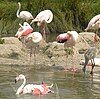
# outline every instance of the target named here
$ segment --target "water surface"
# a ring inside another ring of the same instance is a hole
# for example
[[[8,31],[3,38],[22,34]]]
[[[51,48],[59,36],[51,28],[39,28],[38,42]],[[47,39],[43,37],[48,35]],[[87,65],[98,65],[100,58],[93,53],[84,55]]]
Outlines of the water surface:
[[[93,78],[91,77],[90,76],[88,71],[85,76],[81,73],[75,73],[73,76],[73,73],[69,73],[62,70],[63,71],[57,70],[53,70],[45,71],[43,70],[35,71],[32,69],[30,70],[29,71],[27,66],[0,66],[0,99],[100,99],[100,76],[99,71],[94,73]],[[53,95],[52,93],[50,94],[38,96],[34,96],[30,94],[28,94],[20,96],[16,96],[15,92],[22,82],[18,82],[16,85],[14,82],[14,80],[17,74],[24,74],[26,76],[27,80],[27,84],[30,83],[35,83],[40,84],[41,82],[45,82],[49,85],[53,83],[54,85],[52,89],[55,93]]]

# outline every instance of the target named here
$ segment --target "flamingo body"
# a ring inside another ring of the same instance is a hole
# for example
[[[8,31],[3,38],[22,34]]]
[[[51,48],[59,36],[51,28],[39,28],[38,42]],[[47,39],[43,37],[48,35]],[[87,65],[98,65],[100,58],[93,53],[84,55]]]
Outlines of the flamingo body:
[[[22,27],[20,27],[15,35],[18,39],[19,38],[22,36],[26,36],[33,32],[33,28],[26,22],[24,22],[23,27],[20,23],[19,25]]]
[[[42,11],[38,14],[34,20],[32,20],[31,24],[34,22],[41,22],[45,21],[46,23],[50,23],[53,19],[53,13],[49,10],[46,10]],[[39,27],[39,23],[37,23],[38,25]]]
[[[69,31],[66,33],[64,33],[57,36],[57,41],[58,43],[62,43],[66,42],[67,44],[67,45],[71,46],[75,46],[75,44],[78,38],[78,33],[75,31]]]
[[[21,8],[21,4],[19,3],[18,2],[19,8],[17,11],[17,14],[16,14],[18,18],[21,18],[26,21],[33,19],[34,19],[31,13],[27,11],[23,11],[19,12]]]
[[[24,80],[22,84],[18,89],[16,93],[18,95],[27,94],[25,93],[30,93],[34,95],[45,94],[50,93],[48,92],[52,92],[49,88],[53,87],[52,86],[48,86],[44,83],[43,83],[39,85],[33,84],[29,84],[25,85],[26,83],[26,79],[24,75],[22,74],[21,74],[15,78],[15,82],[16,82],[20,80]]]
[[[94,16],[90,21],[88,24],[87,28],[84,30],[86,31],[90,29],[96,29],[100,28],[100,14],[99,14],[95,16]]]
[[[37,43],[41,41],[42,40],[42,36],[41,33],[37,32],[32,32],[34,33],[29,34],[27,38],[26,39],[26,40],[30,40],[30,39],[35,43]]]

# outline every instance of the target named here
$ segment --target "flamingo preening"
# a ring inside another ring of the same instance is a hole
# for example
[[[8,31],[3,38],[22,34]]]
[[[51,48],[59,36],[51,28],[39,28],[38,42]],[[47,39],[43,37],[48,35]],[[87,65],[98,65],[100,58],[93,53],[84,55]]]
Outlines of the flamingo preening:
[[[19,75],[15,78],[15,83],[19,81],[19,80],[23,80],[23,81],[22,85],[18,88],[16,93],[17,95],[21,95],[29,93],[34,95],[38,95],[43,94],[41,95],[46,94],[47,94],[51,92],[52,93],[54,92],[49,89],[52,88],[53,84],[51,86],[47,86],[47,84],[43,83],[39,85],[35,84],[29,84],[25,85],[26,83],[26,79],[24,75],[22,74],[21,74]]]
[[[51,10],[46,10],[42,11],[37,15],[35,19],[34,18],[30,24],[34,23],[32,22],[37,22],[37,26],[41,27],[40,28],[40,32],[42,33],[44,39],[46,40],[47,39],[46,36],[46,23],[50,23],[53,19],[53,12],[52,14]]]
[[[18,39],[19,38],[23,36],[27,36],[29,34],[33,32],[33,28],[26,22],[24,22],[23,25],[19,24],[20,26],[20,27],[15,35]]]
[[[27,11],[21,11],[20,13],[21,5],[19,1],[18,3],[19,7],[16,14],[18,18],[20,18],[24,20],[24,21],[33,20],[34,19],[31,13]]]
[[[42,40],[42,36],[41,33],[37,32],[33,32],[33,28],[26,22],[24,22],[23,25],[19,24],[20,26],[20,27],[15,35],[17,38],[21,38],[23,44],[24,43],[30,50],[30,59],[31,59],[33,47],[34,47],[34,56],[35,58],[35,54],[37,43],[38,43]],[[27,45],[27,43],[28,43],[28,44]]]
[[[35,19],[34,18],[30,24],[34,23],[32,22],[37,22],[37,24],[39,27],[42,21],[46,21],[46,23],[50,23],[53,19],[53,12],[52,14],[51,10],[46,10],[42,11],[37,15]]]
[[[73,60],[75,60],[75,57],[74,56],[76,55],[77,51],[75,47],[75,45],[77,41],[79,36],[77,32],[75,31],[67,31],[69,32],[58,35],[56,39],[58,43],[64,43],[65,50],[67,48],[72,48],[72,49],[74,53],[73,59],[74,58]],[[74,62],[74,64],[75,64],[75,63]]]

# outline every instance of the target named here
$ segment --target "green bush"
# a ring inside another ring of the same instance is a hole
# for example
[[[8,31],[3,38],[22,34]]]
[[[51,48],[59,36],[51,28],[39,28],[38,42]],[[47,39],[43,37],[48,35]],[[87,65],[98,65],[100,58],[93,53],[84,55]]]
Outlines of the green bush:
[[[16,32],[19,26],[18,27],[19,22],[21,22],[16,16],[16,12],[18,8],[18,6],[17,2],[21,2],[22,5],[21,10],[21,11],[24,10],[30,11],[34,17],[41,11],[46,9],[50,9],[53,13],[54,14],[54,18],[52,22],[49,25],[48,23],[48,27],[51,33],[58,33],[67,32],[69,30],[75,30],[79,32],[83,31],[87,26],[87,25],[91,18],[100,13],[100,9],[99,4],[100,6],[100,0],[2,0],[0,3],[0,30],[1,36],[3,36],[14,35]]]

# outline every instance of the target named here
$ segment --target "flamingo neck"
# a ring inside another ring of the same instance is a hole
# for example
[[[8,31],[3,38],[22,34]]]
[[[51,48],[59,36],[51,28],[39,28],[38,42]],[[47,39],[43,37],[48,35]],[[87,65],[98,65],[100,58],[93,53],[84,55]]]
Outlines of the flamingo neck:
[[[17,4],[19,5],[19,7],[17,11],[17,17],[19,18],[20,17],[19,14],[21,8],[21,4]]]
[[[16,93],[17,94],[21,94],[23,91],[23,89],[26,83],[26,79],[24,77],[23,80],[24,80],[22,84],[18,89]]]

